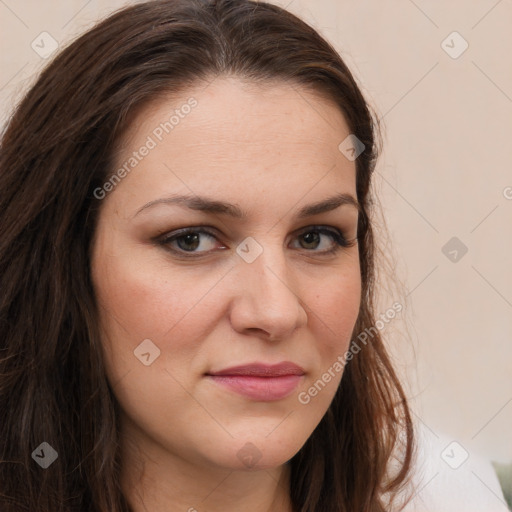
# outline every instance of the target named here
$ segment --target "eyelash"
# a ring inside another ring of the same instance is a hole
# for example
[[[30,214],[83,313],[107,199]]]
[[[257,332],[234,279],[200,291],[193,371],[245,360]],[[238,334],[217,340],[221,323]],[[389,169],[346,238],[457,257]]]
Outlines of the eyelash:
[[[179,230],[158,239],[157,243],[172,252],[190,258],[198,258],[213,251],[200,251],[202,252],[187,251],[180,249],[171,248],[169,244],[189,234],[205,234],[213,238],[217,239],[216,234],[212,231],[204,227],[190,227]],[[348,241],[341,231],[337,229],[329,229],[322,226],[311,226],[303,230],[296,236],[304,235],[313,232],[330,236],[335,243],[332,249],[321,251],[303,249],[307,252],[312,252],[327,256],[335,254],[344,248],[349,248],[356,244],[357,238]]]

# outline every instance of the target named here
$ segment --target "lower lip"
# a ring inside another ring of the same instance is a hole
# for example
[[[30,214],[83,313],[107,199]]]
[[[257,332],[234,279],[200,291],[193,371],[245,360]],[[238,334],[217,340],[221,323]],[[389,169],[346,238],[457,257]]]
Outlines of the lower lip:
[[[244,376],[239,375],[233,376],[226,375],[222,376],[209,376],[213,381],[234,391],[250,399],[261,401],[274,401],[282,399],[290,395],[297,387],[302,377],[301,375],[290,375],[274,377],[266,377]]]

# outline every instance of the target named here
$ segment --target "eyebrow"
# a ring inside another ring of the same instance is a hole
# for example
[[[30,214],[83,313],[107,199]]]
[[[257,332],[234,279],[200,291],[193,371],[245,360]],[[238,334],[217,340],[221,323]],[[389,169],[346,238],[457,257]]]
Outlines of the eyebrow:
[[[170,197],[158,199],[149,202],[140,208],[136,213],[134,217],[143,211],[160,204],[175,205],[186,207],[190,209],[208,213],[225,215],[239,219],[244,219],[248,217],[248,213],[235,204],[211,199],[207,197],[184,195],[175,195]],[[295,216],[300,219],[312,216],[333,210],[341,206],[348,205],[356,208],[359,212],[361,209],[359,202],[350,194],[342,193],[327,198],[321,201],[307,205],[301,208]]]

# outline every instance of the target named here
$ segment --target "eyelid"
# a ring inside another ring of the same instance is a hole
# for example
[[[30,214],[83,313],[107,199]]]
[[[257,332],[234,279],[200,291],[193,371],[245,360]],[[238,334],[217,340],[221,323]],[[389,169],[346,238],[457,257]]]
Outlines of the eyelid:
[[[206,234],[218,241],[218,230],[210,226],[204,225],[199,226],[190,226],[183,228],[176,229],[170,232],[166,232],[162,235],[157,236],[154,240],[157,243],[164,245],[168,244],[176,239],[189,233],[197,233]],[[201,253],[196,254],[206,254],[212,251],[204,251]],[[186,252],[178,251],[173,251],[182,254],[187,254]],[[191,255],[194,253],[187,253]]]

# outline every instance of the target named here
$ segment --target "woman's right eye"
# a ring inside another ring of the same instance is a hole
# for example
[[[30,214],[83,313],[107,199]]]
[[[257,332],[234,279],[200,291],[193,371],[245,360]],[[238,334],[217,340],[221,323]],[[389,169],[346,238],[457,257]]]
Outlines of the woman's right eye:
[[[206,240],[216,240],[216,236],[211,232],[203,228],[185,228],[167,235],[159,240],[159,244],[174,252],[191,255],[199,255],[210,252],[215,249],[208,249],[208,245],[213,245]]]

